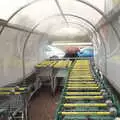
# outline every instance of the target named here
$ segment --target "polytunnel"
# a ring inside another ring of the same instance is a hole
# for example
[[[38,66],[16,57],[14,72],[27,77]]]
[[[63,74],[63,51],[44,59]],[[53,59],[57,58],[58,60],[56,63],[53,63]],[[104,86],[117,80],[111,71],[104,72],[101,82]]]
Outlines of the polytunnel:
[[[36,120],[108,120],[120,120],[120,100],[119,96],[120,92],[120,82],[119,80],[120,76],[119,72],[120,64],[120,22],[119,18],[120,8],[120,0],[46,0],[22,0],[18,1],[14,0],[3,0],[0,5],[0,107],[0,119],[8,120],[29,120],[27,119]],[[84,47],[93,50],[92,56],[83,56]],[[79,56],[72,56],[73,52]],[[49,52],[53,50],[53,53]]]

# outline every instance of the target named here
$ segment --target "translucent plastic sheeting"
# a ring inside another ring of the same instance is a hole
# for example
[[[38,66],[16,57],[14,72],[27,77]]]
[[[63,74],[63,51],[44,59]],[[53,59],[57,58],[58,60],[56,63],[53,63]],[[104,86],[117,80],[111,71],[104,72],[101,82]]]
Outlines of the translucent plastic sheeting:
[[[86,30],[93,31],[92,29],[93,29],[89,24],[76,16],[72,16],[71,14],[65,14],[65,16],[69,25],[69,26],[67,25],[65,21],[60,17],[62,16],[56,15],[58,16],[53,16],[46,18],[48,19],[41,20],[41,21],[35,29],[35,30],[39,31],[37,30],[41,30],[41,32],[47,32],[49,34],[55,34],[56,29],[57,31],[60,30],[61,32],[61,29],[65,28],[69,27],[67,28],[73,28],[71,27],[79,29],[79,30],[83,36],[84,33],[84,35],[86,34]]]
[[[25,40],[28,33],[8,28],[5,28],[3,33],[1,34],[0,39],[0,67],[1,65],[0,70],[0,86],[3,86],[12,82],[16,81],[22,77],[22,62],[21,58],[22,56],[22,52],[24,40]]]
[[[8,85],[9,83],[13,83],[19,81],[23,78],[23,67],[22,58],[23,46],[26,39],[29,33],[21,31],[18,30],[5,27],[3,32],[0,37],[0,43],[1,41],[0,48],[0,82],[0,86]],[[42,57],[39,54],[39,49],[40,37],[42,36],[35,34],[31,34],[30,38],[25,50],[25,71],[26,75],[30,74],[34,69],[34,65],[41,61],[40,60],[39,56]]]
[[[45,31],[45,30],[48,26],[52,27],[51,26],[57,25],[61,26],[62,23],[65,24],[65,22],[63,18],[62,19],[60,15],[53,15],[55,16],[50,16],[45,19],[44,19],[40,21],[39,22],[37,28],[36,26],[36,30],[40,30],[41,28],[41,31]],[[76,23],[87,28],[91,28],[91,26],[83,20],[78,17],[80,16],[72,16],[72,14],[64,14],[65,18],[66,17],[68,24],[71,23]],[[66,25],[67,27],[67,24]]]
[[[57,14],[60,14],[60,12],[55,2],[55,0],[40,0],[36,2],[25,8],[16,14],[10,22],[10,23],[17,24],[27,27],[33,27],[42,20],[48,17],[49,16],[53,16]],[[59,3],[64,14],[72,14],[80,16],[85,18],[94,24],[95,24],[100,20],[101,16],[101,15],[92,8],[91,8],[84,4],[76,0],[58,0]],[[103,9],[104,1],[99,0],[99,2],[97,1],[96,3],[95,0],[89,0],[91,4],[92,3],[94,3],[95,1],[95,5],[99,6],[101,2],[102,3],[101,6],[102,6],[101,9]],[[39,31],[41,30],[40,28]]]
[[[53,34],[57,36],[67,36],[65,35],[69,36],[67,35],[73,36],[73,37],[77,35],[82,36],[87,34],[87,30],[83,28],[76,24],[69,23],[70,27],[66,27],[66,26],[67,25],[63,24],[60,26],[54,25],[54,27],[51,27],[54,29],[50,29],[50,30],[49,34]]]
[[[110,55],[110,57],[114,55],[116,52],[117,51],[120,49],[120,42],[119,42],[117,37],[115,33],[112,29],[111,26],[108,26],[108,30],[109,29],[107,42],[109,46],[108,49],[109,49],[108,58]]]
[[[15,12],[23,6],[33,1],[34,0],[19,0],[21,1],[13,0],[1,0],[0,3],[0,19],[8,20],[9,17]]]
[[[42,37],[42,40],[40,40],[39,55],[40,61],[39,62],[43,60],[48,58],[45,53],[46,51],[45,52],[45,47],[49,44],[48,39],[48,37],[46,35]]]
[[[105,13],[108,13],[109,12],[119,4],[120,2],[119,0],[105,0]]]
[[[105,61],[106,59],[105,54],[105,50],[103,45],[100,46],[100,47],[96,49],[95,60],[97,67],[99,67],[99,68],[105,75],[106,70],[105,72],[106,68],[105,67],[107,66],[104,64],[108,64],[104,62],[107,62]]]
[[[120,93],[120,80],[119,82],[120,75],[120,71],[119,73],[120,67],[120,42],[112,30],[110,26],[109,28],[109,35],[108,35],[109,37],[108,42],[110,50],[110,53],[107,59],[107,75],[106,75],[110,82],[119,93]],[[115,20],[113,24],[117,27],[116,28],[118,33],[120,32],[119,30],[119,26],[120,26],[118,22],[116,21]]]
[[[107,56],[108,58],[114,55],[120,48],[120,43],[117,36],[116,37],[115,30],[114,32],[110,25],[106,25],[108,26],[103,26],[105,27],[101,28],[100,32],[102,35],[104,39],[106,50]],[[119,31],[119,24],[118,24],[114,21],[113,25],[114,25],[117,30],[118,33]]]
[[[107,75],[106,75],[110,82],[116,90],[120,93],[120,79],[119,81],[120,75],[120,71],[119,73],[120,69],[120,51],[116,51],[118,52],[113,56],[107,60]]]
[[[4,1],[0,1],[0,18],[3,19],[7,20],[14,12],[22,7],[27,4],[33,1],[37,1],[35,0],[22,0],[18,1],[14,0],[2,0]],[[104,0],[96,0],[98,1],[94,0],[88,0],[90,3],[98,7],[103,10],[104,6]],[[44,5],[45,7],[45,4]]]
[[[56,25],[60,27],[62,23],[65,23],[64,19],[59,15],[54,15],[56,16],[48,16],[48,17],[44,19],[39,21],[34,30],[37,31],[45,32],[49,33],[51,30],[52,29],[56,26]]]
[[[109,24],[105,25],[107,26],[102,26],[100,29],[100,31],[102,35],[105,40],[105,47],[107,51],[107,58],[102,60],[102,56],[104,56],[105,51],[102,50],[105,48],[100,47],[98,50],[99,52],[97,56],[96,55],[97,62],[96,60],[96,65],[98,65],[98,68],[102,71],[104,70],[105,64],[106,66],[106,74],[103,72],[113,86],[120,94],[120,82],[119,80],[120,76],[119,72],[120,68],[120,40],[119,38],[115,33]],[[114,21],[112,21],[112,24],[115,28],[119,36],[120,36],[120,29],[119,16],[115,16],[117,17],[114,17]]]
[[[18,24],[24,26],[32,28],[33,27],[38,23],[39,23],[40,20],[44,19],[49,16],[51,15],[58,14],[59,12],[59,11],[54,0],[38,0],[40,1],[36,2],[33,4],[22,10],[17,14],[16,15],[10,22],[14,24]],[[22,23],[21,21],[22,18]]]
[[[78,16],[73,16],[70,14],[71,15],[67,14],[69,15],[66,14],[66,19],[67,17],[68,22],[72,23],[76,23],[87,28],[92,29],[93,29],[92,26],[85,21],[82,19],[87,19],[85,18],[81,19],[83,18],[80,16],[76,17]]]
[[[87,1],[98,8],[102,11],[104,12],[104,8],[105,0],[85,0]]]
[[[72,16],[71,14],[64,14],[67,19],[67,21],[69,25],[69,27],[66,23],[61,17],[60,15],[53,16],[49,16],[49,17],[43,20],[41,20],[41,21],[38,25],[34,30],[36,31],[41,30],[42,32],[46,32],[46,34],[54,35],[59,37],[61,36],[65,36],[74,37],[75,35],[78,36],[83,36],[89,33],[89,36],[93,37],[94,35],[95,37],[95,33],[92,31],[96,31],[95,30],[90,24],[85,21],[80,17],[76,16]],[[95,39],[97,38],[93,39],[93,40],[97,40]],[[73,41],[74,43],[74,40]]]
[[[30,36],[28,44],[26,45],[25,54],[25,72],[26,74],[31,73],[34,69],[33,70],[34,67],[33,66],[42,60],[38,57],[40,56],[39,50],[40,44],[40,40],[41,36],[33,34],[30,35],[32,36]]]
[[[72,13],[71,14],[80,16],[88,20],[94,24],[96,24],[101,17],[101,15],[92,8],[88,6],[87,5],[80,2],[76,0],[77,1],[73,0],[64,0],[66,1],[62,0],[59,0],[60,5],[62,10],[63,10],[64,14],[68,13]]]

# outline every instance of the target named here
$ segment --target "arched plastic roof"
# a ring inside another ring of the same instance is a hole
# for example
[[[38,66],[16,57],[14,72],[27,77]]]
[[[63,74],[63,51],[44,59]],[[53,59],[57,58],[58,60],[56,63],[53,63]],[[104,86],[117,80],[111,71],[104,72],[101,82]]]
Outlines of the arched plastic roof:
[[[74,21],[76,24],[75,18],[67,16],[62,15],[63,14],[70,14],[83,17],[84,18],[88,20],[94,25],[100,20],[102,16],[96,11],[92,8],[84,4],[79,1],[75,0],[20,0],[19,2],[15,0],[10,0],[12,1],[6,0],[5,0],[1,2],[0,7],[0,19],[3,19],[7,21],[12,24],[18,25],[24,27],[31,28],[31,29],[35,27],[38,23],[39,24],[36,28],[38,31],[43,32],[47,30],[51,25],[52,24],[59,26],[58,28],[60,28],[60,27],[63,22],[63,21],[67,23],[66,24]],[[104,11],[104,0],[87,0],[87,2],[97,7],[102,11]],[[47,23],[47,24],[43,21],[46,19],[50,17],[51,15],[52,19],[51,20],[49,19]],[[62,16],[57,17],[55,16],[57,15],[61,15]],[[60,5],[58,6],[57,7],[57,2]],[[68,25],[71,26],[71,24]],[[59,8],[60,6],[60,10]],[[49,26],[48,24],[49,22]],[[42,23],[42,27],[41,25]]]

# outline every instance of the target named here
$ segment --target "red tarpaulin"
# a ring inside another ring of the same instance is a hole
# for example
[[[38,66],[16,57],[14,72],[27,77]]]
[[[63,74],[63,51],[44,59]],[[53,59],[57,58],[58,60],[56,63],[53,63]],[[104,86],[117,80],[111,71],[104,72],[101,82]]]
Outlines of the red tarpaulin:
[[[79,51],[81,50],[77,47],[70,47],[72,46],[66,48],[66,50],[67,53],[77,53],[75,52]]]

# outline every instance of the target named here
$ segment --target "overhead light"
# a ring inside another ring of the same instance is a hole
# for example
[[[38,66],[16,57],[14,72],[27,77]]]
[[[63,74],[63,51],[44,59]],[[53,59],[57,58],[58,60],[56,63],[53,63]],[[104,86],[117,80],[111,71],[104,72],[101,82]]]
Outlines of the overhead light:
[[[62,42],[64,43],[52,43],[53,46],[68,46],[72,45],[79,46],[91,46],[93,44],[90,42],[78,43],[66,43]]]

